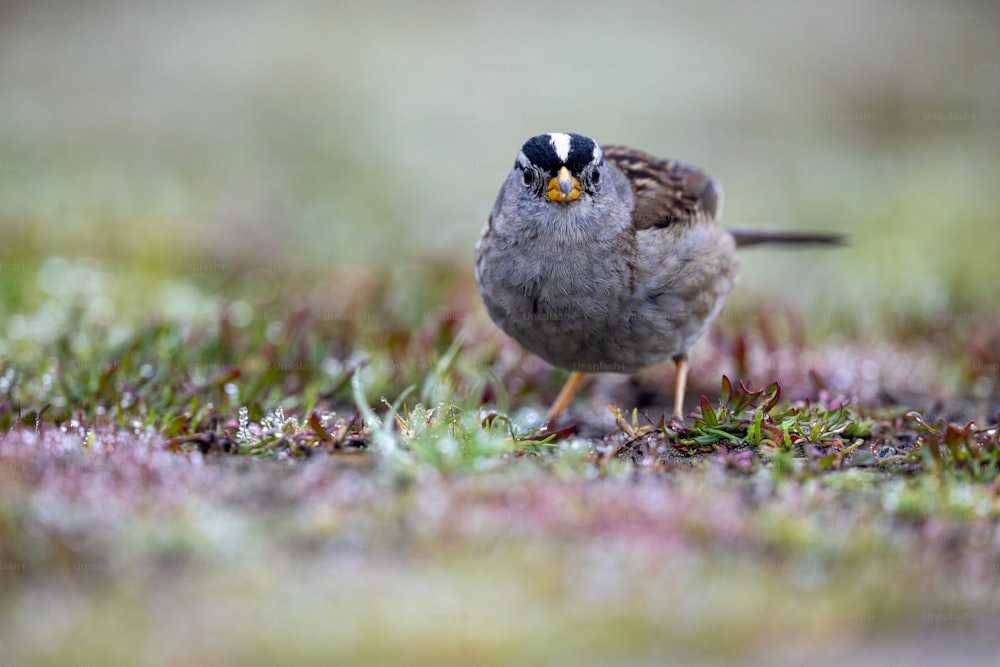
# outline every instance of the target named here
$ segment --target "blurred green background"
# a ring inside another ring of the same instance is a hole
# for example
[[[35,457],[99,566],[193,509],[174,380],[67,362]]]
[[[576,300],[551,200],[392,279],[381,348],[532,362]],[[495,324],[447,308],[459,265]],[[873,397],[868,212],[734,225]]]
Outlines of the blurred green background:
[[[725,186],[727,224],[844,231],[854,240],[849,250],[790,253],[762,250],[745,253],[743,280],[732,307],[774,300],[857,324],[900,312],[923,317],[988,309],[1000,277],[995,247],[996,212],[1000,206],[1000,10],[992,2],[736,2],[442,2],[192,2],[6,2],[0,7],[0,261],[7,275],[36,265],[43,256],[95,256],[124,271],[194,271],[207,262],[282,262],[311,269],[362,264],[379,271],[437,260],[454,263],[468,277],[473,243],[522,140],[552,130],[580,131],[606,143],[625,143],[704,166]]]

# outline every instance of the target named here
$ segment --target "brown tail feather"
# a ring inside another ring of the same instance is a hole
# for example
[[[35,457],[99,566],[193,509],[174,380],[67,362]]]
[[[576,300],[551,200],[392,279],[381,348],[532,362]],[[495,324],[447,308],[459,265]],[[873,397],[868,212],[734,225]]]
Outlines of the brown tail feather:
[[[738,247],[744,247],[765,244],[808,245],[847,245],[847,236],[837,234],[810,232],[799,232],[780,230],[756,229],[730,229]]]

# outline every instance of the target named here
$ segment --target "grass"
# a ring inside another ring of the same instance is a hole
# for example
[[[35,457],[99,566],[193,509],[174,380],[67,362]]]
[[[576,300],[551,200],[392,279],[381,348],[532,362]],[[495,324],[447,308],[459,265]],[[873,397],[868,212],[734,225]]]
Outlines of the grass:
[[[48,259],[13,275],[4,296],[18,314],[5,320],[0,389],[0,594],[10,602],[0,614],[2,659],[56,665],[77,654],[97,662],[269,664],[291,654],[302,661],[415,662],[442,664],[644,660],[664,653],[717,660],[795,660],[818,652],[834,655],[879,641],[896,650],[930,627],[945,645],[958,630],[976,647],[995,618],[1000,558],[994,537],[1000,515],[995,394],[980,386],[997,378],[986,346],[971,370],[949,355],[965,341],[985,336],[986,314],[944,334],[930,321],[925,334],[892,342],[892,359],[880,357],[883,342],[859,339],[814,348],[794,339],[794,321],[764,310],[729,318],[693,358],[696,403],[682,428],[665,421],[660,371],[627,383],[607,376],[590,384],[561,430],[539,432],[540,412],[563,378],[498,335],[477,309],[468,276],[431,267],[400,280],[379,275],[357,284],[370,310],[317,311],[308,296],[316,283],[345,281],[339,273],[286,272],[264,265],[158,276],[132,274],[94,259]],[[136,284],[154,305],[109,314],[107,305],[128,303]],[[171,294],[183,294],[182,311],[163,316]],[[927,387],[906,404],[893,397],[915,386]],[[109,643],[92,630],[114,633],[127,626],[128,633]],[[938,339],[934,358],[926,358],[925,340]],[[923,359],[900,374],[901,359]],[[869,369],[838,380],[839,369]],[[788,371],[782,352],[800,367]]]

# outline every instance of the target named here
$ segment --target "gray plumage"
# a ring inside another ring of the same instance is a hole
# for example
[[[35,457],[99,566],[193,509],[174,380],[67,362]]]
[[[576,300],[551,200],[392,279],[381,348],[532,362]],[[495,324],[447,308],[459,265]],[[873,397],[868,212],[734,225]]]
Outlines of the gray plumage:
[[[476,247],[476,281],[487,310],[498,326],[528,349],[556,366],[576,371],[632,373],[664,359],[684,356],[717,316],[737,278],[738,262],[733,237],[715,221],[721,208],[722,190],[716,181],[700,169],[621,147],[604,147],[603,158],[574,174],[584,188],[578,199],[565,203],[552,201],[524,183],[522,155],[505,182]],[[588,183],[589,168],[600,169],[600,183]],[[555,176],[550,170],[540,175],[543,181]]]

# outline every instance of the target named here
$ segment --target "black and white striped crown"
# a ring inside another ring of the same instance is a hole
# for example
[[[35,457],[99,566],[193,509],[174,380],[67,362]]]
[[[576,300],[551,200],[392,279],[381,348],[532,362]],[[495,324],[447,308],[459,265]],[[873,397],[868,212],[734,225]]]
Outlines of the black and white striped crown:
[[[522,156],[529,163],[550,173],[554,173],[564,166],[574,173],[578,173],[590,164],[600,164],[603,158],[601,150],[597,143],[592,139],[583,135],[572,133],[547,133],[530,138],[522,145],[519,160]]]

